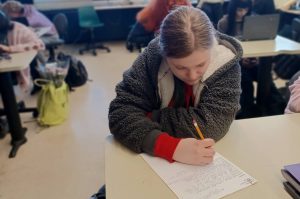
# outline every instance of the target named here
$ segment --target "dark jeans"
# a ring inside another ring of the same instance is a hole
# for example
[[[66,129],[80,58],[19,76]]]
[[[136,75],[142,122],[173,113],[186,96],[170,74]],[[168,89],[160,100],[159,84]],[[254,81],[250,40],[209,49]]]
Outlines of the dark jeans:
[[[223,7],[222,3],[203,3],[201,10],[203,10],[209,18],[213,24],[216,29],[218,22],[222,17],[223,15]]]
[[[253,117],[258,116],[258,113],[256,109],[255,103],[254,92],[254,88],[253,81],[257,81],[257,66],[253,66],[252,68],[248,68],[244,67],[241,64],[241,71],[242,75],[241,80],[241,85],[242,91],[240,99],[240,104],[241,108],[237,115],[237,119],[249,118]]]
[[[254,88],[253,81],[257,81],[258,67],[262,67],[264,66],[258,66],[258,65],[251,67],[250,68],[242,66],[241,69],[242,76],[241,83],[242,92],[240,100],[241,110],[238,112],[237,119],[256,117],[261,116],[261,113],[259,113],[256,104],[254,96]],[[284,110],[286,103],[281,94],[280,94],[273,81],[271,83],[270,91],[270,95],[268,101],[269,102],[267,106],[268,111],[268,115],[271,115],[282,114]]]

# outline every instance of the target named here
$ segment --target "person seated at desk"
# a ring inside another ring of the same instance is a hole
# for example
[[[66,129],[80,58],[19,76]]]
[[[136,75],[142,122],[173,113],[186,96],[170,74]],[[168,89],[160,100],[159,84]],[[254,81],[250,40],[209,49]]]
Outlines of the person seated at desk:
[[[148,4],[139,12],[137,14],[136,19],[137,21],[132,28],[128,35],[126,44],[126,48],[131,51],[133,50],[134,44],[138,44],[140,48],[141,47],[145,46],[154,38],[154,34],[158,29],[162,21],[167,14],[172,9],[177,6],[186,5],[192,6],[189,0],[150,0]]]
[[[251,15],[252,5],[252,1],[250,0],[232,0],[229,2],[227,14],[222,17],[218,23],[217,27],[220,32],[239,38],[242,34],[242,29],[245,15],[246,16],[247,16]]]
[[[5,12],[0,11],[0,51],[7,53],[13,53],[26,51],[31,50],[43,50],[45,47],[43,41],[40,40],[34,32],[22,24],[15,22],[11,22],[8,18],[4,13]],[[22,93],[21,95],[29,93],[31,90],[32,83],[31,82],[30,71],[30,67],[26,67],[24,70],[18,71],[16,75],[18,84]]]
[[[258,113],[255,103],[254,92],[254,88],[253,81],[257,81],[258,70],[257,68],[259,65],[259,58],[243,58],[241,62],[242,79],[241,82],[242,92],[240,101],[241,109],[237,115],[237,119],[247,118],[260,116],[260,113]],[[228,14],[223,17],[218,23],[218,30],[223,33],[233,36],[239,39],[242,35],[243,25],[245,16],[251,15],[252,7],[252,0],[230,0],[228,7]],[[274,83],[272,81],[271,86],[271,93],[277,93],[279,94],[277,89]]]
[[[300,71],[296,73],[290,80],[291,84],[289,87],[290,93],[291,93],[288,104],[285,110],[286,115],[287,114],[292,113],[300,113]]]
[[[138,153],[143,152],[166,159],[171,162],[176,161],[188,164],[197,165],[209,164],[213,161],[214,151],[214,142],[220,140],[227,132],[239,108],[239,100],[241,92],[240,83],[241,76],[239,62],[242,55],[242,48],[236,40],[229,36],[217,33],[206,14],[199,9],[187,6],[181,6],[169,13],[163,21],[160,30],[160,35],[149,43],[148,47],[142,52],[130,68],[123,74],[123,79],[116,87],[116,98],[110,103],[109,112],[109,124],[110,130],[117,140],[130,149]],[[199,140],[201,137],[206,139]]]
[[[29,26],[37,30],[41,28],[48,28],[49,30],[42,35],[41,38],[44,42],[45,43],[49,43],[54,40],[55,42],[59,37],[58,33],[54,25],[47,17],[37,10],[34,6],[25,4],[21,4],[21,3],[17,1],[12,0],[6,2],[2,5],[2,9],[7,15],[13,19],[15,18],[24,17],[26,18]]]

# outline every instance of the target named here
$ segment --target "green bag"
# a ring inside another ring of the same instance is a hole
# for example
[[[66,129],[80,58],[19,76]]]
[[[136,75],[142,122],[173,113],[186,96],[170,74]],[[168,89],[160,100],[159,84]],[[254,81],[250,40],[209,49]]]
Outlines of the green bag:
[[[69,111],[68,88],[65,82],[61,83],[63,84],[57,88],[56,88],[55,84],[51,81],[47,81],[47,83],[42,85],[38,84],[38,85],[42,87],[38,97],[37,106],[39,114],[38,117],[38,121],[40,125],[56,125],[60,124],[66,120],[68,116],[69,112]]]

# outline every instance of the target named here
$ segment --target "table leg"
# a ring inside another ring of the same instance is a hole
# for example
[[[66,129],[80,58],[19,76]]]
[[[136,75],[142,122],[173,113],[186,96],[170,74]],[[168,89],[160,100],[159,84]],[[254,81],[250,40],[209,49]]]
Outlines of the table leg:
[[[256,100],[258,108],[262,115],[263,116],[267,115],[267,104],[269,103],[268,101],[270,98],[270,90],[272,79],[271,71],[272,69],[272,57],[264,57],[260,58],[260,65],[258,68],[258,78],[257,76],[258,81],[257,94]]]
[[[16,100],[10,75],[9,73],[0,73],[0,90],[2,98],[5,114],[6,114],[9,127],[9,130],[12,138],[11,142],[12,148],[9,157],[12,158],[16,155],[18,148],[27,141],[26,136],[25,138],[26,128],[22,128],[21,120],[19,114]]]

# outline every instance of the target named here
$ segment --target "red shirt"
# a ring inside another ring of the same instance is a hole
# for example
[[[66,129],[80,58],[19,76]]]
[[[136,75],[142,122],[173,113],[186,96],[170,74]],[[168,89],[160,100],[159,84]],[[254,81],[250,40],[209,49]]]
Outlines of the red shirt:
[[[154,155],[165,159],[169,161],[169,162],[173,162],[173,155],[177,146],[181,139],[182,138],[176,138],[171,136],[164,132],[158,136],[155,142],[154,149]],[[195,97],[193,93],[193,86],[192,86],[185,84],[184,88],[185,90],[185,99],[184,104],[186,108],[187,108],[194,105]],[[173,97],[169,103],[168,107],[173,107],[174,105],[174,99]]]

